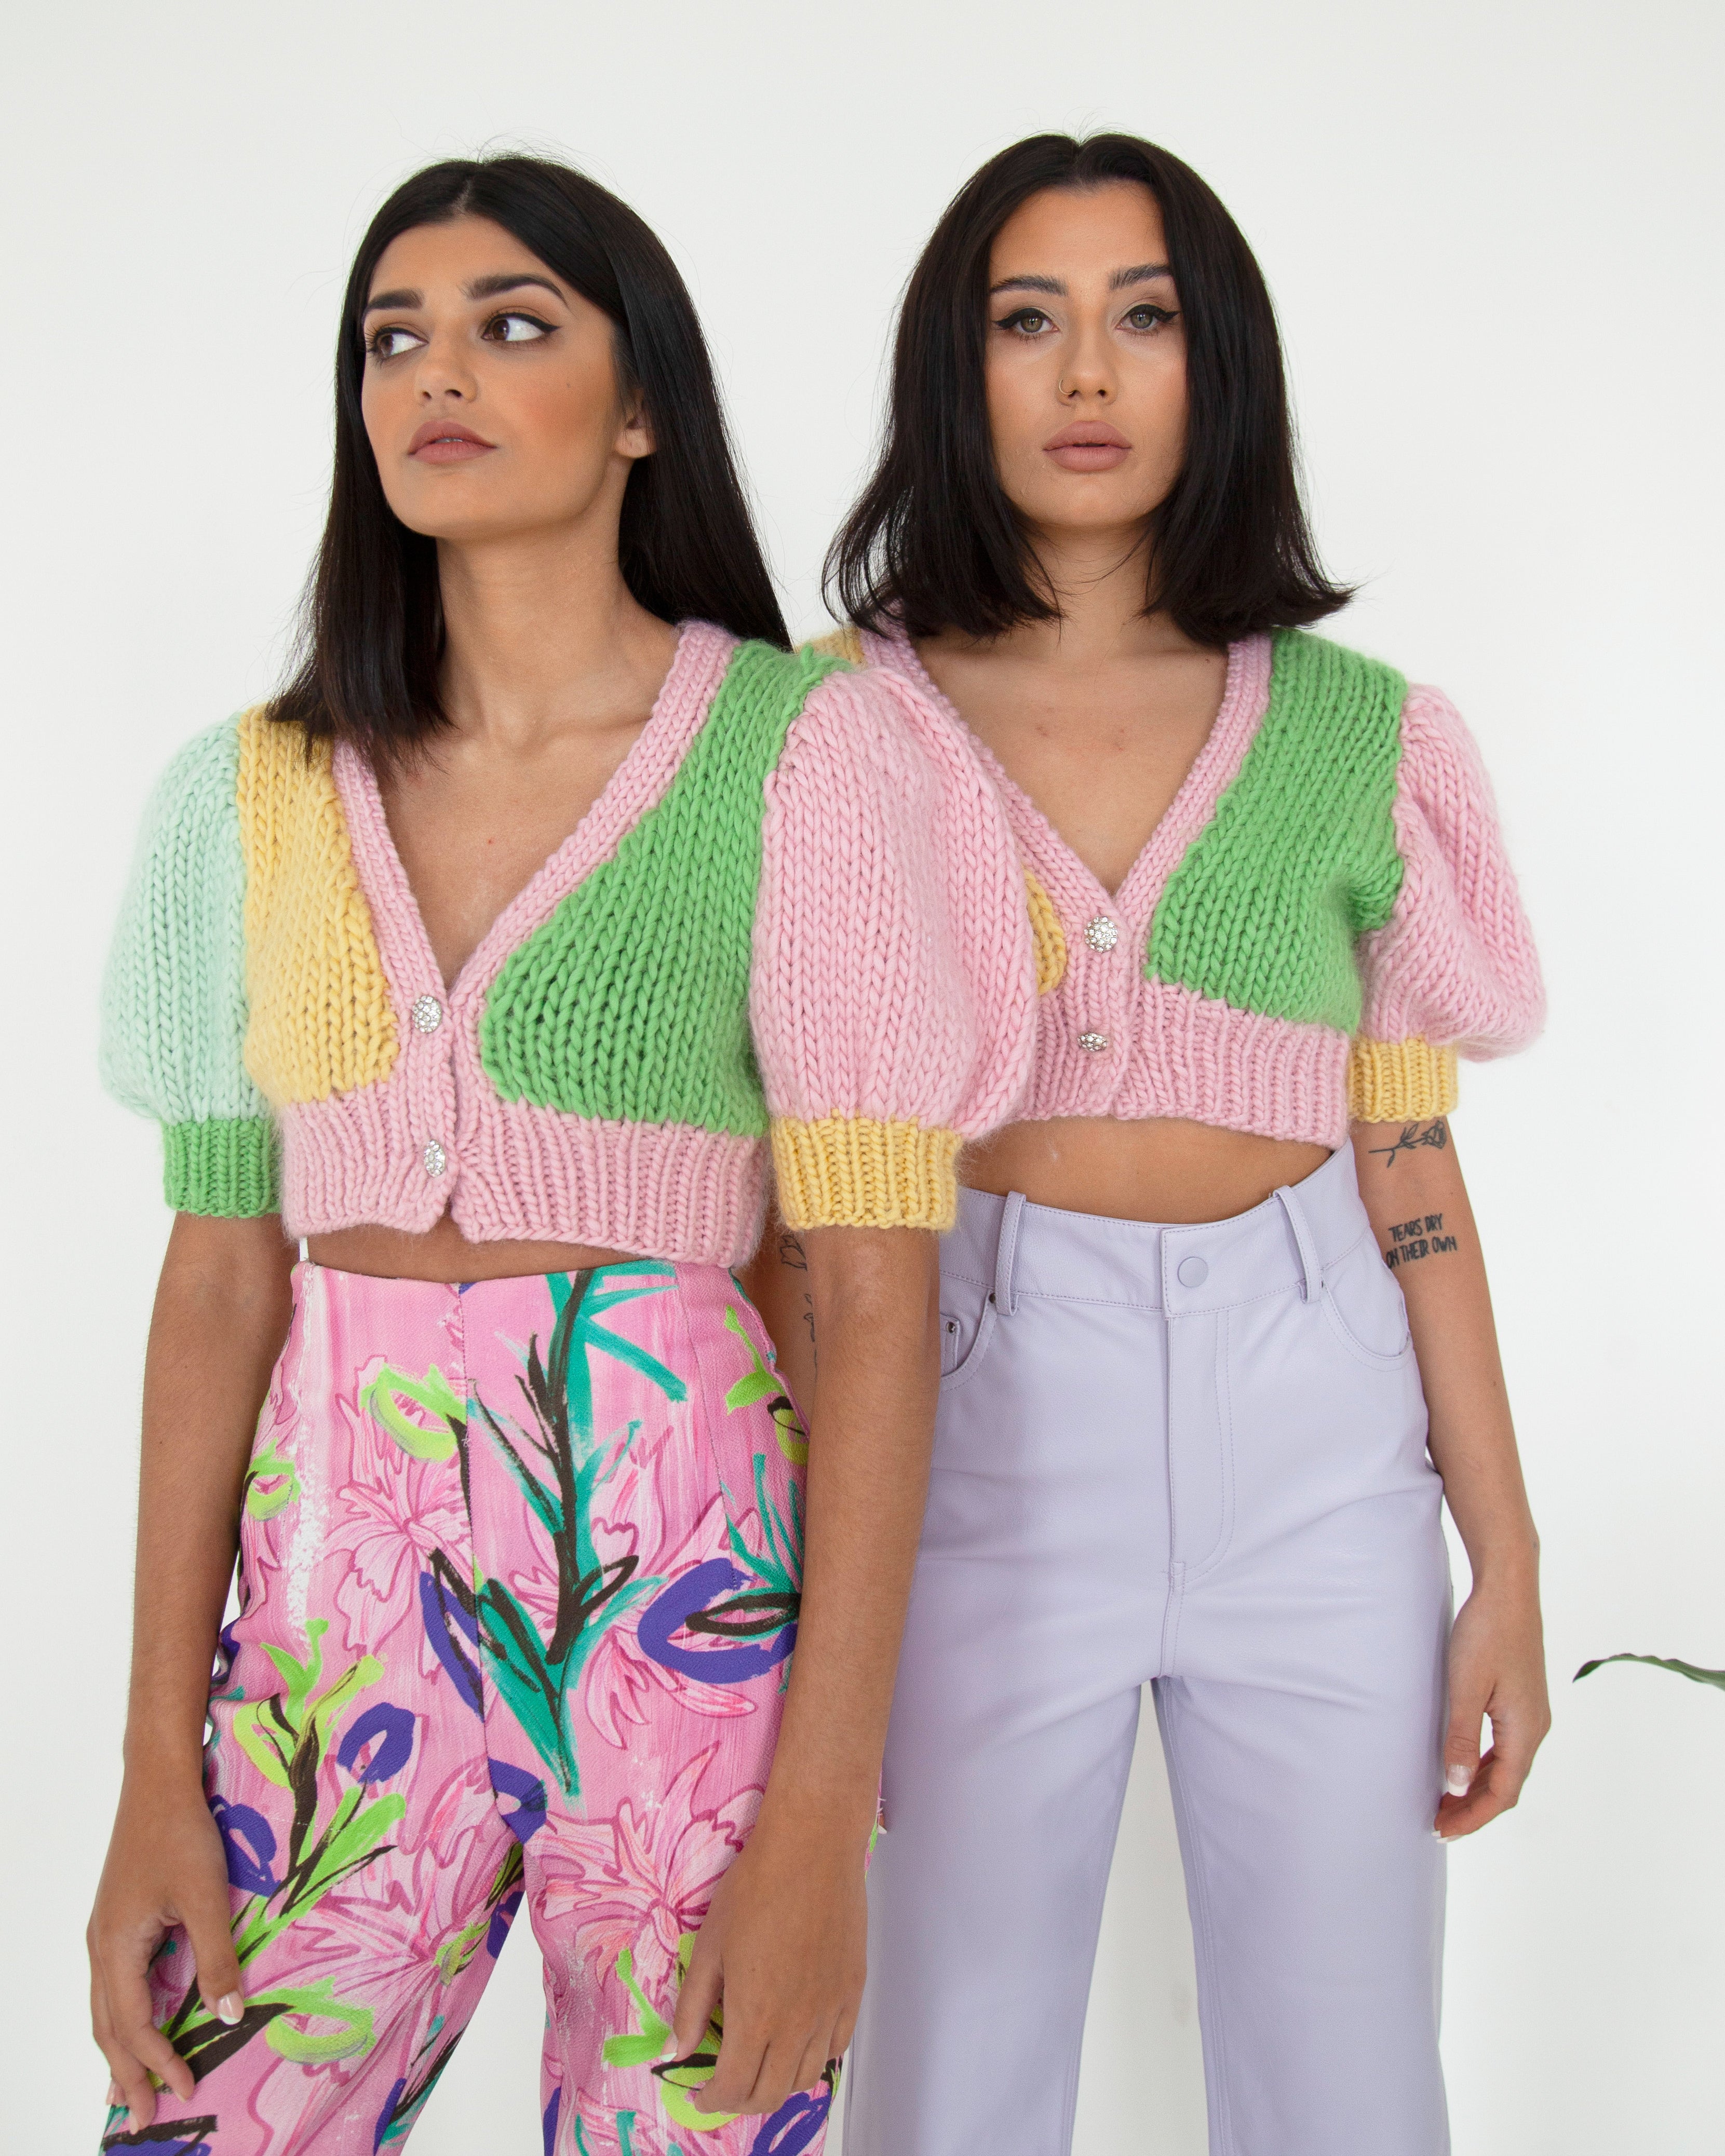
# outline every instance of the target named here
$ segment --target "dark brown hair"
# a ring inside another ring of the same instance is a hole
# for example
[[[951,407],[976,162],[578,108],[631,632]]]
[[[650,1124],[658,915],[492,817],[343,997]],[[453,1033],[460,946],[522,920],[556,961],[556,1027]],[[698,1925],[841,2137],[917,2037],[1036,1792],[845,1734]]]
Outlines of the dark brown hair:
[[[996,470],[986,403],[984,348],[990,249],[1006,220],[1029,198],[1049,188],[1086,190],[1122,181],[1147,187],[1160,207],[1185,325],[1189,418],[1180,476],[1151,518],[1146,601],[1197,641],[1218,647],[1247,634],[1311,623],[1344,606],[1353,592],[1327,579],[1319,562],[1301,498],[1280,342],[1271,301],[1257,261],[1229,212],[1199,175],[1165,150],[1134,136],[1103,133],[1082,141],[1056,134],[1027,138],[998,155],[967,182],[942,216],[911,275],[896,330],[887,423],[877,465],[828,555],[824,588],[837,612],[868,627],[897,613],[913,635],[949,628],[983,638],[1023,621],[1057,618],[1059,610]]]

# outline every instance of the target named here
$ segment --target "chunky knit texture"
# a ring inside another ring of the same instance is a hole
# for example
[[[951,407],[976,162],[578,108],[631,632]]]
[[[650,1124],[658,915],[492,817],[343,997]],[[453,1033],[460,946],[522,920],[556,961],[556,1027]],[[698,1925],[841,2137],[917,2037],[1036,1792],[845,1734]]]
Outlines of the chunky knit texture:
[[[105,980],[101,1071],[106,1087],[126,1106],[157,1118],[166,1128],[165,1181],[168,1202],[177,1209],[231,1217],[270,1212],[277,1204],[276,1142],[267,1103],[243,1064],[246,1015],[243,916],[246,877],[234,814],[239,744],[231,721],[196,737],[175,757],[151,798]]]
[[[295,730],[275,725],[260,708],[239,721],[238,822],[245,866],[245,942],[250,1019],[246,1044],[246,1064],[266,1096],[277,1102],[311,1102],[386,1080],[395,1065],[399,1040],[383,966],[332,776],[330,744],[305,742]]]
[[[790,663],[768,645],[740,650],[720,690],[713,717],[696,738],[661,801],[505,963],[490,993],[480,1035],[483,1066],[501,1096],[578,1115],[641,1123],[678,1122],[747,1137],[764,1136],[769,1122],[747,1023],[752,933],[760,872],[763,788],[809,693],[837,664],[805,653]],[[606,1014],[606,1024],[583,1024],[583,1013],[596,1006]]]
[[[1020,872],[999,798],[940,718],[900,681],[749,645],[689,624],[648,726],[583,822],[501,913],[452,985],[440,978],[368,765],[347,746],[320,755],[258,712],[211,732],[177,758],[151,810],[109,975],[103,1060],[113,1090],[164,1123],[169,1201],[187,1210],[250,1215],[280,1208],[290,1235],[374,1223],[424,1231],[448,1209],[469,1238],[567,1240],[697,1263],[740,1264],[757,1240],[769,1145],[788,1164],[786,1214],[803,1225],[947,1223],[960,1143],[1005,1118],[1028,1075],[1035,1020],[1034,963]]]
[[[1447,1113],[1456,1103],[1456,1056],[1491,1057],[1525,1045],[1543,1022],[1540,971],[1476,751],[1457,715],[1436,690],[1408,687],[1391,669],[1303,632],[1247,639],[1230,649],[1223,701],[1211,732],[1174,801],[1118,891],[1110,894],[1084,866],[936,688],[906,635],[846,630],[823,644],[839,654],[899,675],[949,722],[1004,800],[1026,875],[1040,1000],[1034,1078],[1021,1112],[1027,1116],[1173,1116],[1335,1147],[1353,1120],[1397,1121]]]

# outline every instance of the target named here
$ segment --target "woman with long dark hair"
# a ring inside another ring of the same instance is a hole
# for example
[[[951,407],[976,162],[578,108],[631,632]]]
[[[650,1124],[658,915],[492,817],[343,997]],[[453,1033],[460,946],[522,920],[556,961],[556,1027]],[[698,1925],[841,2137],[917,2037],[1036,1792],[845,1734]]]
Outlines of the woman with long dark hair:
[[[1540,976],[1476,751],[1445,697],[1309,631],[1350,596],[1323,575],[1301,509],[1276,329],[1264,280],[1229,213],[1188,167],[1134,137],[1023,141],[978,172],[942,218],[911,280],[899,326],[885,449],[829,562],[851,652],[946,702],[1008,803],[1026,872],[1042,991],[1034,1086],[1016,1122],[964,1157],[959,1223],[942,1246],[944,1367],[931,1500],[889,1738],[868,1995],[853,2071],[848,2156],[1050,2156],[1070,2145],[1079,2046],[1104,1890],[1144,1681],[1153,1686],[1181,1838],[1196,1945],[1213,2148],[1230,2156],[1435,2156],[1448,2145],[1437,2041],[1444,1846],[1512,1804],[1548,1723],[1532,1528],[1516,1456],[1480,1250],[1450,1127],[1456,1058],[1517,1049],[1541,1022]],[[1472,1562],[1472,1590],[1453,1626],[1439,1507],[1445,1497]]]
[[[863,1864],[920,1508],[937,1373],[932,1233],[952,1218],[956,1151],[1007,1106],[1034,1024],[1031,951],[1003,819],[914,694],[819,657],[793,656],[737,476],[699,325],[670,257],[632,211],[566,167],[507,157],[430,167],[386,202],[359,248],[340,320],[335,480],[300,669],[281,696],[194,739],[172,762],[149,815],[108,978],[105,1066],[112,1089],[162,1124],[172,1226],[147,1359],[132,1691],[120,1813],[90,1929],[95,2029],[115,2076],[106,2145],[355,2156],[404,2141],[462,2032],[524,1894],[546,1958],[545,2148],[562,2154],[816,2149],[863,1978]],[[822,1383],[807,1435],[732,1270],[755,1247],[769,1152],[823,1328]],[[239,1614],[217,1635],[238,1551]]]

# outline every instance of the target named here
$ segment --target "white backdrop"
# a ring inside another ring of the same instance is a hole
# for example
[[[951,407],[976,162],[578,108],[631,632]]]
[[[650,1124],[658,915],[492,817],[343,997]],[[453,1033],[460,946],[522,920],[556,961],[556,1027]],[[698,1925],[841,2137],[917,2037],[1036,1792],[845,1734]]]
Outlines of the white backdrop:
[[[868,9],[670,0],[122,7],[61,0],[11,27],[4,121],[8,454],[3,863],[16,1024],[7,1065],[5,1730],[7,2148],[92,2147],[105,2076],[87,2036],[80,1936],[117,1781],[141,1343],[163,1232],[153,1135],[101,1099],[94,1077],[95,985],[111,912],[148,782],[183,737],[269,688],[323,508],[333,318],[350,250],[386,189],[430,157],[506,143],[567,153],[624,194],[659,229],[686,271],[711,334],[794,626],[819,625],[816,563],[867,454],[890,308],[937,211],[982,157],[1026,131],[1113,125],[1160,138],[1210,177],[1261,254],[1289,341],[1321,538],[1334,568],[1368,585],[1337,632],[1448,688],[1483,739],[1549,969],[1553,1019],[1534,1053],[1469,1077],[1457,1127],[1486,1233],[1546,1558],[1557,1726],[1520,1812],[1455,1856],[1446,2041],[1461,2156],[1704,2156],[1719,2147],[1717,2043],[1725,1983],[1725,1701],[1656,1671],[1620,1668],[1568,1689],[1583,1656],[1625,1647],[1725,1664],[1717,1298],[1721,1208],[1718,1006],[1720,429],[1720,12],[1701,0],[1280,3],[876,0]],[[1154,1735],[1139,1760],[1099,1971],[1081,2106],[1080,2156],[1198,2156],[1204,2145],[1188,1942]],[[536,1958],[524,1929],[414,2145],[425,2156],[532,2156]]]

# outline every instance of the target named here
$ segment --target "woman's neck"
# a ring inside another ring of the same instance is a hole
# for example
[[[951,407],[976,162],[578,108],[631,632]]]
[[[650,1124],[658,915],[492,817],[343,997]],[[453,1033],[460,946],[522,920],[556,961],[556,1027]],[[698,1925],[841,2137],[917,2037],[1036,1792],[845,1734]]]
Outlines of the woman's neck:
[[[1033,543],[1040,572],[1060,610],[1057,619],[1019,623],[988,643],[990,654],[1072,675],[1092,672],[1127,660],[1167,656],[1197,648],[1166,616],[1144,613],[1147,567],[1147,541],[1143,533],[1036,533]]]
[[[617,562],[615,528],[597,535],[578,525],[475,544],[439,543],[439,562],[446,641],[441,684],[446,711],[459,733],[501,748],[527,752],[572,726],[605,724],[618,714],[650,707],[675,649],[675,629],[644,609],[629,590]]]

